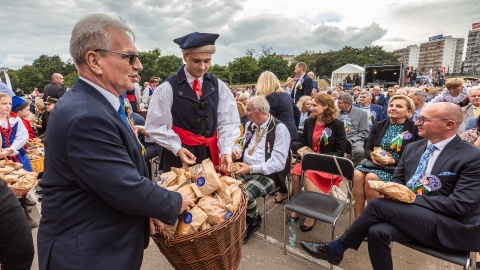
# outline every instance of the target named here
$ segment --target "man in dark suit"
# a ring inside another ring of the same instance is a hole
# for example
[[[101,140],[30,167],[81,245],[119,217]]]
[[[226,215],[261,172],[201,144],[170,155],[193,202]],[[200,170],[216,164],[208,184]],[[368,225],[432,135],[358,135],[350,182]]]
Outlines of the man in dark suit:
[[[393,269],[389,245],[391,241],[400,242],[410,242],[415,241],[430,246],[447,250],[480,251],[480,181],[480,149],[461,139],[456,133],[463,120],[463,115],[459,106],[448,102],[444,102],[429,105],[422,110],[416,123],[419,130],[418,134],[426,139],[407,145],[393,176],[393,182],[405,184],[413,190],[419,188],[425,195],[417,194],[414,202],[409,204],[387,199],[375,199],[370,202],[362,213],[345,233],[338,240],[328,243],[301,242],[302,247],[313,256],[327,260],[334,264],[339,264],[343,258],[343,254],[347,248],[357,249],[368,234],[368,248],[373,269]]]
[[[296,76],[298,79],[294,87],[291,92],[291,96],[294,101],[295,105],[297,103],[301,96],[308,95],[306,96],[311,96],[311,94],[313,87],[313,82],[311,78],[305,73],[307,68],[307,67],[306,63],[302,62],[300,62],[296,64],[294,72],[295,72]]]
[[[45,161],[45,171],[41,183],[43,189],[42,216],[38,235],[39,269],[140,269],[143,258],[143,249],[148,246],[150,233],[155,233],[156,227],[165,224],[173,225],[182,211],[189,209],[193,202],[177,192],[169,192],[148,179],[148,170],[135,135],[125,116],[122,102],[123,94],[134,87],[135,78],[143,67],[138,58],[137,50],[132,41],[133,32],[124,22],[103,14],[94,14],[82,18],[75,26],[72,32],[70,51],[80,77],[65,96],[59,100],[49,119],[49,131],[45,139],[46,156]]]
[[[318,93],[319,87],[318,88],[318,83],[315,79],[315,74],[311,71],[307,73],[308,77],[310,77],[312,80],[312,84],[313,86],[311,95],[315,95],[314,94]]]
[[[365,111],[367,112],[369,125],[368,130],[370,131],[373,125],[378,121],[384,120],[384,116],[382,107],[376,104],[371,103],[372,99],[372,95],[369,91],[364,91],[359,94],[359,100],[360,104],[354,104],[354,106],[360,108]]]
[[[375,104],[380,105],[382,108],[388,105],[386,102],[385,97],[381,90],[380,86],[374,86],[372,89],[372,93],[375,97]]]
[[[45,102],[48,97],[56,98],[58,99],[62,97],[66,92],[66,90],[62,88],[63,82],[64,84],[64,79],[62,75],[59,73],[54,73],[52,76],[52,82],[46,86],[45,86],[44,90],[43,101]]]

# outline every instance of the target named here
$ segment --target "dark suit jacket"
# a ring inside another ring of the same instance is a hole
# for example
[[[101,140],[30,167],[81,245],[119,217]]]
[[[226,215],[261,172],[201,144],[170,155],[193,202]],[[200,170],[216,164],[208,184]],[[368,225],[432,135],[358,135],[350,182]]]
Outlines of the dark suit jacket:
[[[332,135],[328,139],[329,144],[320,143],[320,153],[323,154],[333,155],[343,157],[346,150],[346,135],[343,121],[336,119],[330,123],[325,125],[325,128],[330,128],[332,131]],[[312,147],[312,138],[314,130],[316,118],[309,118],[305,120],[303,135],[300,139],[301,146],[305,146]]]
[[[45,171],[40,185],[43,189],[42,216],[38,233],[38,246],[39,266],[40,270],[51,269],[140,269],[143,256],[143,250],[149,244],[149,222],[147,217],[154,217],[168,224],[174,224],[180,211],[182,200],[180,194],[163,189],[148,179],[148,170],[138,144],[130,129],[103,95],[83,80],[78,79],[71,89],[56,105],[50,117],[45,143]]]
[[[441,243],[445,246],[453,249],[469,251],[480,251],[480,242],[478,237],[480,230],[480,148],[470,144],[456,135],[454,139],[448,143],[438,157],[432,169],[431,174],[437,176],[443,185],[439,190],[433,191],[427,196],[417,195],[413,204],[423,207],[437,213],[437,220],[431,222],[437,222],[437,235]],[[421,157],[426,148],[427,139],[408,144],[391,180],[405,185],[415,172]]]
[[[292,99],[293,99],[295,104],[297,103],[301,96],[308,95],[306,96],[311,96],[311,94],[313,87],[313,80],[306,74],[304,74],[303,79],[301,86],[302,89],[298,89],[295,91],[295,89],[292,89],[291,94]],[[294,95],[295,92],[295,96]]]
[[[382,108],[387,105],[385,96],[382,94],[380,94],[377,100],[377,96],[375,99],[375,104],[376,104],[382,107]]]
[[[299,123],[300,117],[300,112],[296,105],[293,102],[288,93],[284,92],[278,93],[274,92],[267,96],[266,98],[269,103],[270,107],[270,114],[282,122],[286,126],[290,133],[290,137],[292,141],[298,139],[297,128]]]
[[[51,83],[46,86],[45,86],[44,90],[43,101],[45,102],[48,97],[60,99],[66,92],[66,90],[61,87],[61,86],[54,82],[51,82]]]
[[[383,112],[383,111],[382,107],[376,104],[370,104],[370,109],[372,113],[373,111],[375,115],[375,119],[372,121],[374,125],[377,122],[385,119]],[[353,106],[360,108],[361,108],[361,104],[354,104]]]
[[[366,142],[365,151],[365,157],[370,159],[370,155],[373,151],[375,147],[380,147],[381,141],[388,127],[391,120],[387,119],[376,123],[372,128],[370,132],[369,136]],[[404,129],[409,132],[413,134],[413,139],[409,140],[402,140],[402,148],[398,154],[401,157],[406,146],[411,143],[422,138],[418,136],[418,127],[413,124],[415,123],[408,119],[407,119],[404,125]],[[398,165],[399,159],[395,159],[395,163]]]

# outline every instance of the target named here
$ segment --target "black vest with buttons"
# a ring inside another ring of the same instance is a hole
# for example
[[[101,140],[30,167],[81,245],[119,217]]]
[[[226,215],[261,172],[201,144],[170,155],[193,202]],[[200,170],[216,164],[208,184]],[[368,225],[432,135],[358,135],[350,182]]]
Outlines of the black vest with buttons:
[[[177,73],[167,79],[172,88],[173,98],[173,103],[171,111],[173,123],[176,126],[189,131],[197,135],[201,135],[207,137],[212,137],[217,127],[217,111],[219,99],[218,83],[218,79],[214,76],[207,72],[203,77],[202,91],[202,95],[200,99],[198,99],[196,94],[188,82],[186,76],[184,68],[185,65],[182,65]]]
[[[270,115],[271,119],[269,124],[268,124],[266,137],[265,144],[265,162],[270,158],[274,148],[275,142],[275,137],[276,129],[278,124],[282,123],[282,122]],[[275,182],[276,187],[281,187],[285,185],[280,183],[284,183],[290,168],[289,165],[290,155],[288,154],[285,162],[285,166],[283,170],[266,176],[270,178]],[[243,157],[245,156],[245,152],[253,137],[254,139],[253,123],[250,122],[245,131],[251,134],[245,142],[244,149],[243,147],[242,158],[238,161],[243,161]]]

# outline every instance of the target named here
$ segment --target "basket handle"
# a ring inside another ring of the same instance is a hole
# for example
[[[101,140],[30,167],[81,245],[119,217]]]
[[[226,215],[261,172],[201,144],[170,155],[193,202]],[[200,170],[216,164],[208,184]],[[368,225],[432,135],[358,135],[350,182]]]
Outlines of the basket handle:
[[[173,239],[173,238],[164,228],[162,229],[161,229],[160,233],[165,239],[165,244],[167,247],[171,247],[172,246],[171,242]]]

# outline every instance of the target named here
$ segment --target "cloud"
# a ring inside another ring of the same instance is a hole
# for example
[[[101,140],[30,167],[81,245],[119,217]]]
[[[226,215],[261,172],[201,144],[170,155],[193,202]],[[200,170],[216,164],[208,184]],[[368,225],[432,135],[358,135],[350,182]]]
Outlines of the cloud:
[[[179,47],[172,40],[194,31],[219,33],[220,37],[217,42],[217,51],[213,59],[214,63],[224,65],[235,58],[244,56],[248,49],[260,50],[262,46],[271,47],[277,54],[297,54],[307,51],[320,51],[337,50],[345,46],[361,47],[381,44],[386,49],[394,49],[427,41],[429,36],[440,34],[465,37],[473,22],[478,21],[479,3],[469,0],[425,0],[421,2],[407,0],[394,4],[386,4],[380,0],[373,0],[367,4],[363,3],[353,3],[348,5],[338,2],[323,3],[298,1],[298,3],[280,0],[259,2],[251,0],[139,0],[135,1],[117,0],[53,0],[47,1],[25,0],[0,0],[2,8],[0,12],[0,35],[2,42],[0,49],[0,67],[7,67],[17,69],[44,54],[51,56],[60,55],[65,61],[68,56],[69,39],[74,24],[82,17],[90,13],[105,13],[116,16],[121,16],[136,33],[136,45],[139,50],[146,51],[159,48],[164,55],[174,54],[181,57]],[[379,7],[382,12],[375,12],[375,16],[369,16],[372,7]]]

